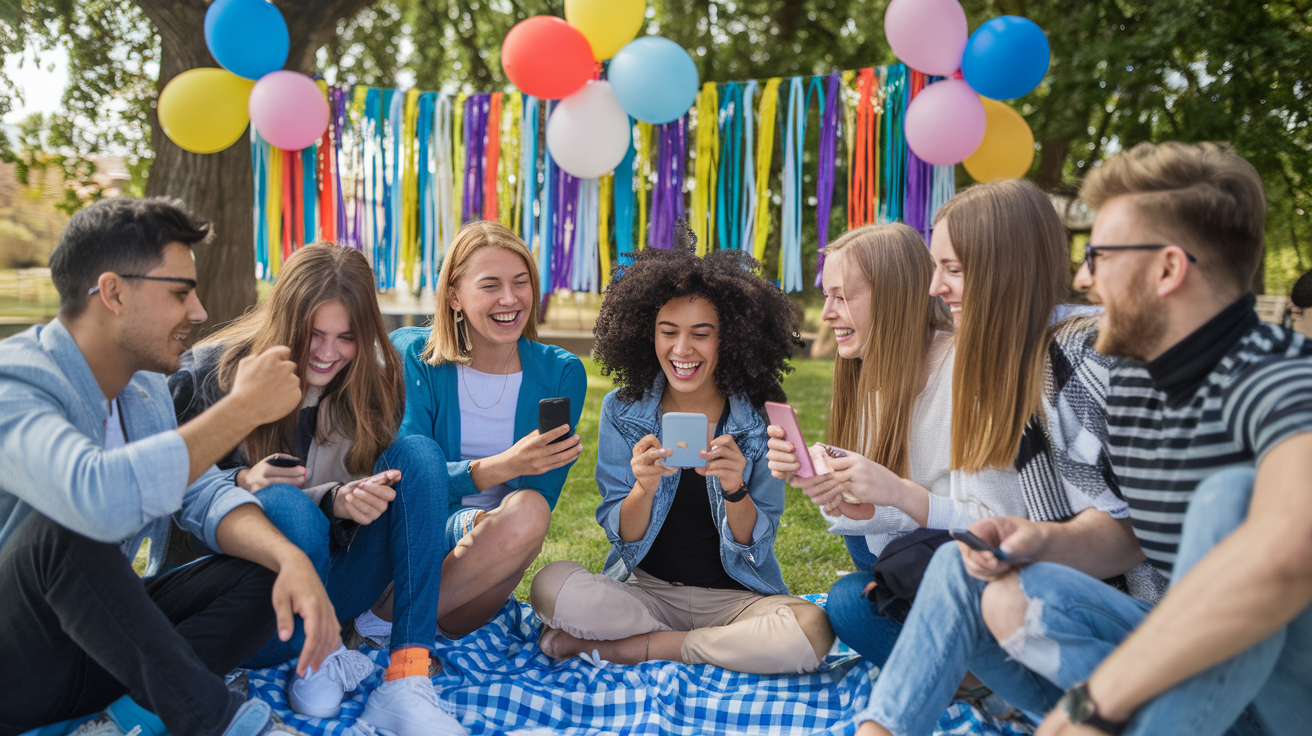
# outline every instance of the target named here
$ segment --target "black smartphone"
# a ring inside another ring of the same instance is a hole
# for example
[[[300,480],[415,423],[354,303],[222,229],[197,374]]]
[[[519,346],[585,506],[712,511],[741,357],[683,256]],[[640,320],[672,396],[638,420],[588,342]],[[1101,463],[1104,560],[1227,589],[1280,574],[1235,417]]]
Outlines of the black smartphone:
[[[288,468],[304,466],[304,461],[297,457],[284,454],[277,454],[266,459],[267,463],[275,467],[284,468]]]
[[[952,538],[965,544],[973,550],[992,553],[998,560],[1011,564],[1022,564],[1031,561],[1026,558],[1012,557],[1000,549],[989,544],[970,531],[957,529],[948,531]]]
[[[544,434],[561,426],[570,424],[571,405],[569,397],[542,399],[539,403],[539,433]],[[551,444],[563,441],[572,435],[568,433],[554,441]]]

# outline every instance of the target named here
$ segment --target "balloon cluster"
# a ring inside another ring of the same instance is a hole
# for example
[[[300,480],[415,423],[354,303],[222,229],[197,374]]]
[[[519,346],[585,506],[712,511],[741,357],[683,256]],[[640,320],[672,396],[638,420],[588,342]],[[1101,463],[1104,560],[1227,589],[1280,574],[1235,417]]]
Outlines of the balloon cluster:
[[[317,82],[302,74],[282,69],[288,56],[290,41],[287,25],[280,11],[267,0],[213,0],[205,15],[204,34],[208,49],[222,68],[195,68],[174,77],[159,94],[158,115],[163,132],[182,149],[196,153],[220,152],[240,140],[250,122],[265,140],[281,150],[299,150],[315,144],[328,128],[329,112],[327,101]]]
[[[963,163],[973,178],[979,181],[1022,177],[1031,167],[1034,155],[1032,130],[1016,110],[996,100],[1015,99],[1031,92],[1045,77],[1050,61],[1050,47],[1042,30],[1034,22],[1019,16],[1002,16],[986,22],[969,35],[965,13],[958,0],[891,0],[885,14],[885,33],[892,49],[909,67],[926,74],[949,78],[926,87],[907,106],[904,130],[908,146],[920,159],[936,165]]]
[[[699,87],[699,76],[693,58],[675,42],[654,35],[633,40],[642,27],[646,8],[646,0],[565,0],[565,20],[551,16],[534,16],[516,24],[506,36],[502,50],[502,63],[508,77],[523,93],[543,99],[559,100],[547,124],[547,146],[555,162],[567,173],[580,178],[598,178],[621,164],[631,144],[631,118],[659,125],[678,120],[693,106]],[[599,79],[600,63],[609,60],[606,80]]]

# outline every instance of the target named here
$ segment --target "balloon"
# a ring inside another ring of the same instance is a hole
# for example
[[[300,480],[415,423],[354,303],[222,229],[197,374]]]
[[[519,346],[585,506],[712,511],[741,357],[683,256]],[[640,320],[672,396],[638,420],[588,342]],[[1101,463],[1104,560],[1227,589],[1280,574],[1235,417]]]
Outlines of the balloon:
[[[633,40],[643,26],[646,0],[565,0],[565,17],[569,24],[581,31],[590,44],[596,61],[608,60],[625,45]]]
[[[981,25],[970,38],[966,46],[961,67],[966,81],[981,95],[998,100],[1015,99],[1029,93],[1044,79],[1050,62],[1050,48],[1047,38],[1039,27],[1028,19],[1016,16],[1000,16]]]
[[[885,34],[891,48],[902,61],[912,68],[930,75],[949,76],[961,67],[962,51],[966,46],[968,31],[966,15],[958,0],[892,0],[887,7],[884,22]]]
[[[549,152],[561,169],[578,178],[598,178],[611,171],[622,162],[630,146],[631,124],[628,116],[616,100],[610,84],[604,80],[588,81],[583,89],[562,101],[555,108],[548,122],[546,137]]]
[[[510,81],[524,93],[543,99],[562,99],[580,90],[593,75],[595,64],[591,47],[583,33],[562,19],[550,16],[533,16],[515,25],[508,33],[503,43],[501,62]]]
[[[207,10],[204,25],[204,36],[210,52],[220,65],[234,74],[248,79],[257,80],[269,73],[281,69],[286,62],[289,50],[289,31],[281,12],[273,5],[265,0],[214,0]]]
[[[329,108],[324,94],[316,83],[305,75],[293,71],[281,70],[270,73],[254,84],[249,101],[250,118],[260,135],[275,147],[285,150],[300,150],[315,144],[328,128]]]
[[[963,162],[968,173],[978,182],[987,182],[1002,179],[1022,178],[1029,170],[1035,155],[1033,134],[1030,127],[1018,111],[1003,103],[984,98],[983,103],[987,121],[984,139],[977,150]]]
[[[166,136],[181,148],[194,153],[214,153],[226,149],[241,139],[250,121],[247,110],[247,104],[254,82],[217,68],[196,68],[183,72],[170,80],[160,94],[157,107],[159,122]]]
[[[675,42],[661,37],[647,36],[631,42],[618,52],[610,62],[608,76],[616,98],[627,113],[638,120],[653,124],[664,124],[678,119],[687,113],[695,101],[699,88],[699,75],[695,64],[690,55]]]
[[[986,119],[983,105],[979,96],[962,79],[948,79],[927,86],[912,99],[906,110],[904,128],[907,144],[918,157],[931,164],[940,165],[956,164],[971,155],[979,146],[985,134]]]

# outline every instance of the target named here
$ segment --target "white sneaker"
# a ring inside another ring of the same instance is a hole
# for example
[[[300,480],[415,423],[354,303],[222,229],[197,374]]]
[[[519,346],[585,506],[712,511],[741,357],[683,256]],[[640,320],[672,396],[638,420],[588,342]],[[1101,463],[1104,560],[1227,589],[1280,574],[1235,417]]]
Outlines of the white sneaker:
[[[382,736],[467,736],[467,732],[458,721],[441,709],[440,700],[430,680],[421,674],[383,683],[369,697],[360,719],[376,729]]]
[[[339,713],[344,695],[358,687],[359,683],[371,675],[376,666],[365,654],[341,646],[325,658],[321,666],[304,677],[295,678],[289,689],[289,699],[292,710],[303,716],[322,718],[335,718]]]

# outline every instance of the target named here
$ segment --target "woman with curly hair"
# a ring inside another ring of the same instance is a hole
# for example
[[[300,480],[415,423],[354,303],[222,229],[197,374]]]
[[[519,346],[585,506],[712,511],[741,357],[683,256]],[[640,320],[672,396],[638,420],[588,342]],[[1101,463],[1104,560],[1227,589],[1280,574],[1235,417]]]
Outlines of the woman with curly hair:
[[[544,626],[541,648],[556,659],[596,650],[604,659],[628,665],[653,659],[715,665],[751,674],[803,673],[817,669],[834,639],[825,614],[817,605],[789,595],[772,545],[784,506],[784,483],[771,475],[766,463],[766,424],[759,411],[766,400],[783,400],[781,381],[791,349],[798,344],[796,312],[784,294],[754,273],[758,264],[742,251],[718,251],[701,258],[681,249],[642,251],[608,290],[594,332],[596,358],[620,386],[605,397],[601,411],[596,476],[602,498],[596,516],[612,545],[603,574],[593,574],[575,562],[551,562],[534,578],[530,599]],[[664,412],[700,413],[708,418],[708,450],[700,452],[706,467],[678,469],[663,466],[672,451],[661,448],[661,419]]]

